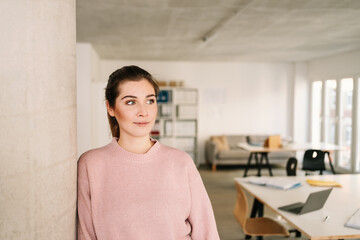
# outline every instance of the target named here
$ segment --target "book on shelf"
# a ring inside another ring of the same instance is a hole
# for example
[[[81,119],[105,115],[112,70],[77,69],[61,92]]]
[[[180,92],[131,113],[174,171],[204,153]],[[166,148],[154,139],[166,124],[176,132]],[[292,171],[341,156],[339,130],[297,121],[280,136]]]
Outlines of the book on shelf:
[[[248,179],[248,181],[249,183],[257,185],[269,187],[286,190],[296,188],[301,186],[301,182],[294,179],[289,178],[283,179],[285,178],[267,177],[252,177]]]
[[[171,102],[172,98],[171,93],[171,91],[167,90],[160,90],[157,97],[157,102],[160,103],[166,103]]]
[[[150,133],[150,136],[155,139],[159,139],[160,135],[160,121],[158,120],[156,120],[152,129]]]

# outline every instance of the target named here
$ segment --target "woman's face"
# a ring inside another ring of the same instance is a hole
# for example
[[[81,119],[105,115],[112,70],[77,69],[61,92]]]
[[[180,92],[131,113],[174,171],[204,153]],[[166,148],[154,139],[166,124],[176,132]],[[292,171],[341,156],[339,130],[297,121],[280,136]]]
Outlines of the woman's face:
[[[157,105],[154,87],[145,79],[138,81],[125,81],[119,85],[119,94],[115,102],[115,107],[112,108],[107,104],[108,111],[109,115],[115,117],[119,125],[120,133],[120,138],[133,137],[148,137],[156,119],[157,111]]]

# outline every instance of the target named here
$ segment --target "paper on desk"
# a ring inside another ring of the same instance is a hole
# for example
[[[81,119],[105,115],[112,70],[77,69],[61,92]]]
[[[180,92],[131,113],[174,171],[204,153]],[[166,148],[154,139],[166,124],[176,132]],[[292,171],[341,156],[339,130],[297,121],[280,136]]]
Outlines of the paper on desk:
[[[357,209],[355,212],[349,219],[345,225],[345,227],[360,229],[360,209]]]
[[[272,177],[252,177],[254,178],[249,178],[248,182],[253,184],[265,186],[275,188],[286,190],[294,188],[301,186],[301,182],[297,181],[293,179],[286,179],[282,178],[280,179]]]
[[[314,186],[332,187],[342,187],[342,185],[334,181],[325,181],[317,180],[307,179],[306,181],[309,185]]]
[[[248,182],[253,184],[258,185],[265,186],[267,181],[268,181],[268,178],[266,177],[249,177],[248,180]]]

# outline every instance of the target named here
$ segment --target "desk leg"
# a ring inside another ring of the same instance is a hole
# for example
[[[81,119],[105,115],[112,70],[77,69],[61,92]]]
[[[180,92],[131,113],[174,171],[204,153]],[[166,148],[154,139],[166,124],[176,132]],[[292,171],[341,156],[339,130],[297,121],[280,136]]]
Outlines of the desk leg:
[[[264,205],[260,202],[257,200],[258,204],[257,202],[258,206],[258,217],[263,217],[264,215]]]
[[[248,159],[248,163],[247,163],[243,177],[246,177],[247,175],[247,173],[251,165],[251,161],[253,154],[254,153],[250,153],[250,155]]]
[[[251,210],[250,218],[261,217],[265,216],[264,215],[264,205],[255,198],[254,201],[253,206]],[[264,238],[262,236],[258,236],[257,235],[256,239],[260,240]],[[249,235],[245,235],[245,239],[249,239],[252,237]]]
[[[329,155],[328,156],[329,162],[331,169],[331,171],[334,173],[332,174],[336,174],[336,173],[333,166],[332,161],[330,154],[330,152],[329,151],[325,151],[325,154]]]
[[[268,167],[270,177],[271,176],[273,176],[271,167],[269,161],[268,157],[268,153],[262,153],[265,159],[267,167]]]
[[[263,217],[264,211],[264,205],[255,198],[254,199],[253,206],[251,211],[250,218],[261,217]],[[246,234],[245,239],[251,239],[251,236]],[[264,238],[261,237],[263,236],[258,236],[255,238],[259,240]]]
[[[262,154],[260,153],[255,153],[256,161],[256,163],[258,171],[257,176],[261,176],[262,161]],[[258,155],[259,154],[261,154],[260,159],[260,160],[259,162]]]
[[[251,239],[251,236],[249,235],[245,235],[245,239]]]
[[[261,162],[256,161],[258,169],[258,171],[257,176],[261,176],[261,171],[263,159],[263,153],[260,153],[259,154],[261,154],[260,161]],[[256,154],[256,160],[258,160],[257,156],[259,155],[257,155],[258,153],[256,153]]]
[[[261,217],[263,217],[264,211],[264,205],[255,198],[254,197],[254,201],[252,209],[250,216],[250,218]]]

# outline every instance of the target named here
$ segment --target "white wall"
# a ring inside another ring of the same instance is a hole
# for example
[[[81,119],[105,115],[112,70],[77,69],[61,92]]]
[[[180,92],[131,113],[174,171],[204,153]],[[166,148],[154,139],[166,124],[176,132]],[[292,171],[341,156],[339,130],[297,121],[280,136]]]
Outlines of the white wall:
[[[92,97],[91,101],[92,105],[92,118],[91,116],[92,122],[92,147],[94,148],[103,146],[110,142],[112,137],[108,122],[106,106],[105,101],[105,88],[107,84],[107,81],[103,81],[101,82],[92,82]]]
[[[86,43],[77,43],[76,47],[77,61],[77,127],[77,142],[78,148],[77,155],[78,157],[83,153],[93,147],[93,142],[95,138],[93,136],[93,127],[92,102],[93,97],[92,90],[92,82],[96,82],[98,78],[98,71],[99,59],[96,53],[90,44]]]
[[[294,142],[305,142],[309,140],[308,131],[309,107],[309,80],[307,76],[308,72],[307,71],[307,64],[303,62],[298,62],[294,64],[294,74],[292,91],[293,93],[293,102],[292,106],[293,118],[292,124],[293,122],[292,134]]]
[[[313,80],[322,79],[328,79],[340,77],[352,77],[358,75],[360,72],[360,50],[357,51],[340,54],[325,58],[317,59],[308,62],[308,67],[309,71],[308,73],[308,77]]]
[[[199,92],[199,144],[200,162],[204,162],[204,142],[210,135],[225,134],[280,134],[285,137],[291,135],[289,124],[289,112],[292,108],[289,93],[289,87],[294,76],[292,63],[236,63],[214,62],[166,62],[144,61],[118,61],[100,60],[99,83],[94,84],[94,95],[103,97],[105,84],[109,75],[115,70],[123,66],[132,64],[137,65],[147,70],[158,80],[183,80],[186,87],[198,88]],[[99,146],[108,143],[109,135],[105,110],[99,108],[104,108],[103,103],[95,103],[92,108],[99,113],[97,118],[98,134],[103,133],[102,141],[98,142]],[[100,97],[96,97],[100,101],[104,101]]]

